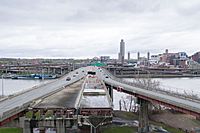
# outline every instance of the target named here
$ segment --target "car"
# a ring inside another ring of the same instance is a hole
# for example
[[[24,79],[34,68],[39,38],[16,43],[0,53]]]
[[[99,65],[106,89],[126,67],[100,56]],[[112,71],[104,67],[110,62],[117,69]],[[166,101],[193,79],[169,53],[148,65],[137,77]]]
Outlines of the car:
[[[107,75],[105,75],[105,78],[109,78],[109,76]]]
[[[70,81],[71,79],[72,78],[68,77],[67,76],[66,81]]]

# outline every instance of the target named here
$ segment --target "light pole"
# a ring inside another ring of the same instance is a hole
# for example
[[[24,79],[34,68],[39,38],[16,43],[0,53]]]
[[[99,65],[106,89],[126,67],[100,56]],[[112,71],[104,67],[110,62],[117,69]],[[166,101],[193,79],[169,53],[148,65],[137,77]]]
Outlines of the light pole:
[[[42,67],[42,81],[44,81],[44,72]]]
[[[3,77],[3,73],[2,75],[2,98],[4,95],[4,90]]]

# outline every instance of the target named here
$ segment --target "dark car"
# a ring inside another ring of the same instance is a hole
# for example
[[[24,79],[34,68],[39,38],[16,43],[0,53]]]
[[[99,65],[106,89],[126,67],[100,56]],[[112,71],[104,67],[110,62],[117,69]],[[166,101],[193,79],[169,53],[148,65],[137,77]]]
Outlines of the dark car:
[[[105,78],[109,78],[108,74],[107,76],[106,74]]]
[[[66,81],[70,81],[71,79],[72,78],[68,77],[67,76]]]

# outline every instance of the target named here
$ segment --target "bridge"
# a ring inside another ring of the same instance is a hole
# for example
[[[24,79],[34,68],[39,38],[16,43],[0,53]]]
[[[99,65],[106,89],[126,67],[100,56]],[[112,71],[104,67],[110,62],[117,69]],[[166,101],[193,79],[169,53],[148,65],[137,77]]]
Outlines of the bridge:
[[[71,72],[63,77],[51,82],[39,86],[18,94],[11,97],[6,98],[0,102],[0,127],[16,118],[24,116],[25,113],[30,112],[34,114],[38,114],[39,113],[40,118],[36,115],[31,120],[30,124],[32,129],[39,126],[44,127],[59,127],[58,132],[65,132],[67,127],[76,127],[82,125],[90,125],[91,132],[95,132],[98,126],[104,124],[111,122],[112,118],[112,107],[113,89],[135,96],[138,99],[137,102],[140,106],[139,113],[139,132],[148,132],[149,128],[148,115],[148,106],[152,103],[160,104],[174,109],[184,113],[190,114],[200,118],[200,101],[180,96],[174,96],[169,93],[153,90],[141,88],[130,83],[124,81],[115,77],[106,70],[101,68],[95,67],[84,67]],[[47,114],[52,114],[48,118],[48,123],[44,116],[49,115]],[[28,133],[29,129],[23,129]],[[69,124],[73,119],[73,123]],[[51,121],[56,119],[56,122]],[[92,73],[88,75],[89,71]],[[44,121],[41,120],[46,120],[46,124]],[[65,80],[71,78],[67,81]],[[29,121],[25,119],[24,121]]]
[[[126,78],[143,77],[153,77],[151,78],[158,77],[159,79],[159,77],[163,78],[161,77],[199,77],[200,75],[200,69],[188,68],[152,68],[150,67],[136,68],[132,66],[106,66],[105,68],[111,72],[114,76],[121,78]]]
[[[16,65],[0,65],[0,71],[4,72],[5,73],[31,73],[29,72],[34,73],[41,73],[54,74],[58,74],[62,75],[71,71],[72,71],[77,68],[74,64],[69,63],[67,64],[32,64]]]

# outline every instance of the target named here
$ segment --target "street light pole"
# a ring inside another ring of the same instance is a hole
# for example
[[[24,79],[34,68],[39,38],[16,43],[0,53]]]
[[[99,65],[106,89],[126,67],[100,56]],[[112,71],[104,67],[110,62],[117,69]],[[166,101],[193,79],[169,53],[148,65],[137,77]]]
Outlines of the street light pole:
[[[42,70],[42,81],[44,81],[44,76],[43,67]]]
[[[2,75],[2,98],[4,95],[4,90],[3,77],[3,73]]]

